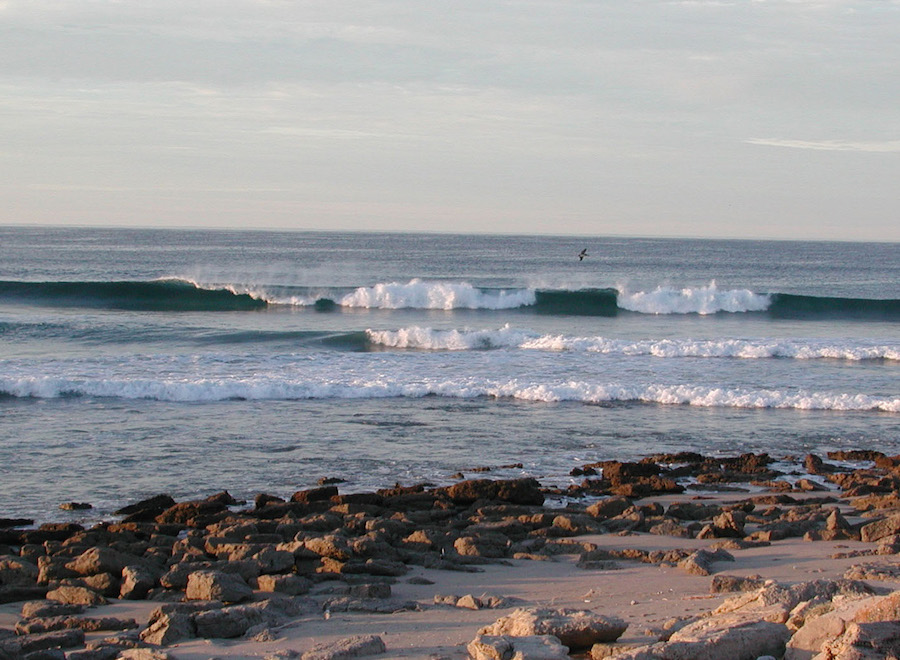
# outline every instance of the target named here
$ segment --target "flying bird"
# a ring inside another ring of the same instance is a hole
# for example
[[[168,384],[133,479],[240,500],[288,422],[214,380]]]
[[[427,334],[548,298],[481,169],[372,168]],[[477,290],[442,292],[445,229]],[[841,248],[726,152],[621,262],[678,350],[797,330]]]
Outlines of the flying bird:
[[[587,249],[583,249],[578,255],[579,259],[579,261],[581,261],[587,256],[589,256],[587,252]]]

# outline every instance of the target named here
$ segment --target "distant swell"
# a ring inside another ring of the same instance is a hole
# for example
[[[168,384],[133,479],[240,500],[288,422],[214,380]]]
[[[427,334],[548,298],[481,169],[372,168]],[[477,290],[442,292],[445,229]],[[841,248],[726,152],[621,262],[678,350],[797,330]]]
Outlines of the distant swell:
[[[768,310],[769,314],[777,318],[852,318],[882,320],[900,320],[900,299],[870,299],[831,297],[820,297],[786,294],[774,294]]]
[[[177,279],[151,281],[83,282],[30,282],[0,281],[0,299],[31,305],[81,307],[145,311],[239,311],[265,308],[267,303],[246,293],[238,293],[225,288],[202,288],[193,282]]]
[[[462,399],[486,398],[504,398],[538,402],[578,402],[588,404],[630,402],[705,407],[798,409],[814,410],[900,412],[900,399],[862,394],[768,390],[732,389],[696,385],[593,383],[570,381],[526,382],[475,378],[442,380],[437,379],[389,381],[382,379],[367,381],[356,378],[343,381],[285,380],[276,378],[173,380],[141,379],[137,380],[32,377],[28,378],[0,378],[0,395],[17,398],[102,397],[129,399],[148,399],[176,402],[208,402],[228,400],[374,399],[395,397],[416,398],[431,396]]]
[[[580,352],[627,356],[648,356],[662,358],[732,358],[751,359],[786,358],[802,360],[813,359],[833,359],[853,361],[878,360],[900,360],[900,344],[869,343],[857,340],[781,339],[777,340],[755,339],[688,339],[630,340],[601,337],[583,337],[559,335],[543,335],[506,326],[495,330],[452,330],[412,327],[395,330],[368,330],[366,334],[371,345],[399,349],[461,351],[499,349],[511,349],[556,352]]]

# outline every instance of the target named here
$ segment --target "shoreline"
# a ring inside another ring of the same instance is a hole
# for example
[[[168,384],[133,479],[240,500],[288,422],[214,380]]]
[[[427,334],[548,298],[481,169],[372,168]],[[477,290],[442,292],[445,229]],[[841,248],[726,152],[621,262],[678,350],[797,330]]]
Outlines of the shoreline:
[[[900,590],[900,517],[900,459],[873,452],[852,452],[824,458],[806,456],[804,474],[778,475],[766,454],[711,459],[695,454],[656,456],[637,462],[612,461],[582,466],[584,483],[564,494],[572,500],[563,508],[548,508],[546,499],[563,494],[529,479],[468,479],[443,487],[414,486],[340,495],[338,483],[296,492],[290,500],[263,494],[241,509],[224,493],[185,503],[154,497],[126,508],[120,521],[82,529],[70,524],[0,529],[0,658],[38,636],[71,632],[65,658],[140,657],[134,645],[169,658],[316,657],[312,647],[374,635],[386,648],[375,657],[451,659],[471,657],[467,647],[483,629],[519,611],[585,610],[626,624],[614,641],[570,647],[576,657],[663,657],[685,632],[741,611],[744,621],[781,626],[789,658],[814,658],[790,647],[806,627],[834,614],[835,603],[864,609]],[[45,600],[47,604],[70,603],[68,614],[23,617],[23,602]],[[117,619],[129,631],[87,630],[101,617]],[[816,596],[793,602],[783,594],[811,582]],[[850,468],[845,460],[869,461],[873,467]],[[675,480],[687,477],[699,487],[687,490]],[[799,627],[795,609],[807,602]],[[57,632],[24,632],[59,625]],[[754,593],[765,606],[748,605]],[[709,635],[690,644],[711,644]],[[837,490],[820,490],[823,479]],[[79,601],[96,603],[79,612]],[[709,614],[723,606],[737,609]],[[733,489],[752,486],[756,493]]]

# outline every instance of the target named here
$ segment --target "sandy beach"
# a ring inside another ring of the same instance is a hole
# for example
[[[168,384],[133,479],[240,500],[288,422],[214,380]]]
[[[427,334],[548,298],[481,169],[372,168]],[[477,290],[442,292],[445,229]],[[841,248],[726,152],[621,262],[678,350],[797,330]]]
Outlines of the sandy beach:
[[[122,571],[105,590],[108,600],[75,616],[135,621],[132,632],[87,631],[85,643],[98,649],[98,640],[118,636],[119,651],[84,651],[84,643],[66,649],[66,658],[135,657],[164,657],[184,659],[275,657],[354,657],[318,648],[375,635],[385,650],[358,650],[364,656],[425,659],[481,657],[466,649],[482,629],[519,610],[582,610],[621,620],[627,626],[614,643],[570,649],[571,657],[597,658],[656,643],[643,658],[692,657],[665,653],[663,641],[685,624],[741,612],[745,620],[774,621],[787,629],[797,627],[796,602],[773,614],[771,598],[754,614],[755,605],[735,607],[736,598],[806,583],[838,585],[811,600],[826,602],[805,624],[848,601],[874,603],[888,598],[900,584],[900,568],[893,534],[872,531],[874,525],[893,524],[892,467],[845,469],[828,477],[832,490],[787,489],[778,479],[765,489],[732,472],[731,490],[655,493],[627,498],[611,493],[573,501],[566,509],[516,502],[534,497],[533,485],[473,478],[448,489],[417,489],[384,495],[377,506],[361,496],[342,501],[326,487],[295,496],[293,502],[265,502],[262,507],[233,506],[200,516],[200,502],[174,505],[194,512],[177,524],[172,513],[155,515],[156,522],[104,525],[105,532],[180,532],[165,561],[157,556],[157,576],[143,599],[112,597],[126,592]],[[290,602],[273,616],[225,638],[204,636],[195,628],[170,643],[152,644],[147,632],[159,605],[201,601],[201,609],[251,608],[268,600]],[[41,574],[30,585],[46,588],[52,601],[77,602],[79,596],[59,594],[61,585],[89,585],[93,593],[103,591],[88,573],[71,562],[93,550],[78,542],[48,540],[40,547],[10,544],[12,531],[6,531],[2,570],[4,593],[11,593],[17,550],[23,563],[37,556]],[[238,574],[248,570],[248,557],[254,557],[256,576],[236,578],[253,589],[231,602],[210,603],[187,588],[161,588],[160,577],[180,565],[221,574],[231,562]],[[22,623],[22,601],[0,605],[1,649],[14,649],[16,625]],[[650,488],[648,475],[594,480],[592,491]],[[304,580],[302,593],[274,592],[267,575],[283,581],[286,576]],[[299,524],[291,542],[263,530]],[[395,543],[382,546],[389,520],[399,525]],[[276,567],[270,549],[293,556],[293,561]],[[753,584],[724,584],[722,576],[759,579]],[[605,467],[605,475],[627,474],[629,464]],[[107,562],[126,547],[111,542]],[[726,520],[739,521],[741,536],[726,528]],[[670,488],[661,467],[655,487]],[[814,658],[789,648],[783,657]],[[693,507],[690,522],[681,507]],[[707,650],[693,657],[718,657]],[[699,550],[709,561],[694,561]],[[516,657],[557,657],[524,653]],[[153,559],[150,546],[142,559]]]

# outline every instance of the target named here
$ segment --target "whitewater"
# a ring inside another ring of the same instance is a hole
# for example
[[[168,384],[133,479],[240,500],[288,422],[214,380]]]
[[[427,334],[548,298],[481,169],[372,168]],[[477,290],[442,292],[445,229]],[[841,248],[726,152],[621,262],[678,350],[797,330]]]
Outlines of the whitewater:
[[[241,498],[262,490],[286,495],[325,476],[344,478],[345,492],[414,482],[448,483],[458,471],[494,465],[501,476],[529,475],[557,485],[572,483],[571,468],[588,461],[636,458],[655,451],[691,450],[713,455],[767,451],[780,458],[854,447],[900,454],[900,248],[894,244],[266,232],[0,228],[0,515],[58,519],[60,501],[89,501],[96,509],[64,516],[101,518],[122,503],[163,491],[184,499],[226,489]],[[580,262],[576,255],[587,246],[590,257]]]

